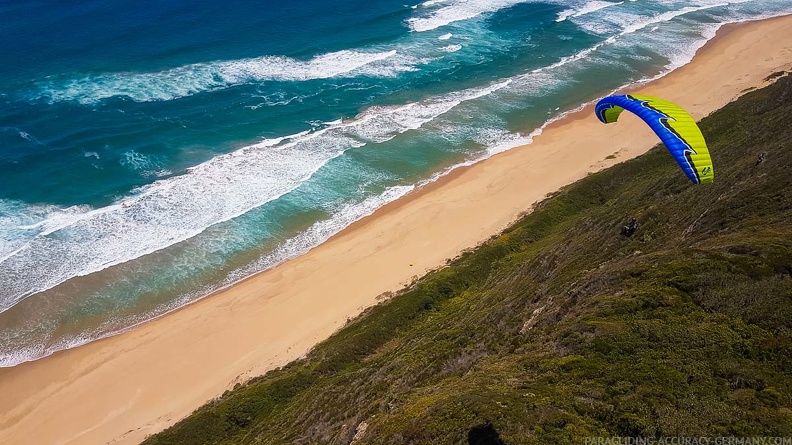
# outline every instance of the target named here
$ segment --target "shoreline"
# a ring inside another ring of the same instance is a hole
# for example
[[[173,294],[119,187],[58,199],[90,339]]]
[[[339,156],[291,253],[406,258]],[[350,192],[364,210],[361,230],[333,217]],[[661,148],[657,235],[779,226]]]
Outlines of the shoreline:
[[[347,318],[378,302],[381,294],[395,291],[464,250],[474,247],[502,230],[548,194],[588,174],[642,154],[660,141],[634,117],[626,114],[617,125],[605,126],[592,116],[592,103],[545,126],[532,144],[514,148],[468,167],[461,167],[376,210],[372,215],[357,221],[306,254],[242,280],[229,287],[120,334],[0,371],[0,443],[134,443],[168,426],[233,385],[304,355],[311,347],[343,326]],[[753,88],[767,84],[764,78],[775,71],[792,69],[792,16],[724,25],[697,53],[691,62],[655,80],[620,89],[659,95],[686,107],[698,120]]]
[[[177,312],[202,300],[224,292],[236,285],[279,266],[284,263],[292,260],[297,257],[291,257],[266,268],[254,271],[243,277],[219,286],[205,294],[181,305],[172,307],[161,313],[145,320],[141,320],[127,327],[88,339],[83,339],[79,342],[70,344],[59,349],[52,350],[34,358],[26,358],[13,364],[0,363],[0,370],[19,366],[28,363],[40,360],[65,351],[124,334],[141,326]],[[361,218],[348,225],[318,244],[307,248],[304,253],[296,255],[301,256],[335,237],[339,236],[372,217],[377,215],[391,207],[408,201],[427,191],[431,190],[433,186],[444,181],[481,162],[503,153],[499,152],[468,165],[462,164],[452,165],[449,170],[422,184],[414,184],[415,188],[406,195],[389,202],[375,209],[374,213]],[[545,130],[553,127],[559,123],[565,124],[575,120],[586,119],[590,113],[589,106],[594,106],[593,102],[581,104],[574,108],[549,119],[530,133],[532,139],[538,136]],[[621,94],[629,91],[631,87],[643,85],[657,80],[685,66],[686,64],[651,78],[640,80],[628,85],[613,90],[610,94]],[[745,24],[767,20],[773,20],[779,16],[767,19],[757,19],[745,22],[728,23],[719,28],[716,36],[705,42],[705,46],[720,38],[733,29]],[[509,151],[533,145],[529,144],[519,145],[504,151]],[[103,273],[104,269],[90,273]],[[696,55],[702,49],[698,48]]]

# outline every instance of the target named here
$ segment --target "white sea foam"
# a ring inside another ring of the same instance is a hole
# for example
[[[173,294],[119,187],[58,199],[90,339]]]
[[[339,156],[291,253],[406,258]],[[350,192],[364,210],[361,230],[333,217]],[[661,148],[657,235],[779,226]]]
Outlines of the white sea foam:
[[[624,11],[615,11],[595,19],[579,20],[575,22],[584,29],[595,34],[611,34],[616,33],[619,37],[636,32],[652,25],[656,25],[671,21],[679,17],[695,12],[727,6],[733,3],[720,1],[716,2],[704,1],[692,6],[686,6],[679,9],[672,10],[649,16],[638,14],[634,12]],[[675,47],[678,45],[670,45]]]
[[[314,248],[353,223],[371,214],[384,205],[406,195],[416,187],[415,185],[390,187],[380,194],[368,197],[359,202],[349,203],[333,211],[330,218],[315,223],[305,231],[279,245],[275,250],[244,267],[230,272],[222,282],[207,286],[198,291],[186,294],[147,313],[134,315],[108,322],[92,331],[60,338],[54,343],[40,342],[32,346],[16,348],[12,351],[0,354],[0,367],[9,367],[50,355],[60,350],[72,348],[126,331],[146,321],[159,317],[190,303],[196,301],[213,292],[228,286],[254,273],[268,269],[289,259],[303,254]],[[8,339],[0,336],[1,343],[8,343]]]
[[[431,10],[428,13],[407,19],[407,23],[411,30],[417,32],[423,32],[433,30],[453,23],[467,20],[478,17],[486,13],[490,13],[522,3],[529,3],[534,0],[458,0],[446,2],[427,2],[422,5],[426,8]],[[439,8],[431,8],[439,4]]]
[[[52,101],[75,101],[85,104],[91,104],[113,97],[125,97],[138,102],[172,100],[204,92],[211,92],[250,82],[271,81],[294,81],[359,76],[392,77],[404,72],[417,70],[426,60],[406,47],[397,45],[394,49],[350,49],[319,55],[304,61],[282,56],[266,56],[248,59],[191,64],[159,72],[102,73],[64,78],[54,78],[38,81],[34,97]],[[622,31],[670,20],[679,15],[711,8],[749,3],[754,0],[717,1],[712,0],[678,3],[686,6],[677,11],[669,11],[652,18],[626,11],[603,14],[597,13],[625,3],[594,0],[580,3],[561,12],[556,20],[571,20],[589,32],[604,35],[616,34]],[[530,3],[538,0],[445,0],[423,2],[406,22],[411,30],[421,32],[435,29],[454,23],[468,20],[522,3]],[[297,96],[283,97],[266,97],[262,105],[286,105],[301,98]],[[452,34],[446,33],[437,39],[442,40],[450,38]],[[569,4],[560,0],[550,0],[554,3]]]
[[[5,293],[0,309],[6,309],[27,295],[50,288],[72,277],[84,275],[155,251],[196,235],[209,226],[232,218],[278,197],[295,188],[329,160],[347,149],[362,144],[348,138],[318,132],[298,142],[289,143],[275,149],[263,144],[218,157],[192,168],[188,174],[159,181],[141,188],[136,194],[112,206],[81,212],[66,211],[51,216],[37,225],[42,231],[17,252],[0,263],[0,279]]]
[[[415,189],[437,180],[458,168],[469,166],[498,153],[523,145],[531,143],[534,137],[541,133],[543,126],[528,135],[513,133],[504,130],[492,129],[479,132],[474,138],[479,143],[488,147],[479,156],[449,167],[416,184],[389,187],[383,193],[365,198],[360,201],[346,203],[335,209],[329,209],[331,217],[313,224],[305,231],[279,245],[276,249],[244,267],[230,272],[224,280],[191,293],[186,294],[147,313],[132,315],[106,322],[92,331],[58,338],[54,343],[40,342],[33,346],[18,348],[0,355],[0,367],[9,367],[50,355],[57,351],[75,347],[128,330],[146,321],[159,317],[245,278],[254,273],[271,268],[287,260],[301,255],[324,242],[351,224],[371,214],[381,207],[406,195]],[[469,91],[461,98],[467,100],[495,92],[509,85],[509,82],[502,82],[482,90]],[[270,147],[288,139],[280,138],[276,144],[266,140],[265,144]],[[397,114],[411,107],[391,110]],[[0,338],[5,343],[9,340]]]
[[[12,255],[22,247],[30,236],[31,231],[28,227],[41,221],[47,218],[48,215],[57,210],[57,206],[39,205],[31,205],[16,201],[0,199],[0,264],[5,259]]]
[[[157,169],[155,170],[145,170],[141,172],[141,175],[145,177],[153,177],[160,178],[172,175],[174,173],[170,170],[166,169]]]
[[[282,56],[266,56],[248,59],[198,63],[156,72],[122,72],[51,78],[36,82],[37,90],[35,97],[53,102],[74,101],[84,104],[92,104],[114,97],[124,97],[138,102],[167,101],[206,92],[212,92],[243,84],[265,81],[296,81],[363,76],[378,77],[393,77],[405,72],[415,71],[428,60],[409,45],[397,45],[395,49],[377,50],[351,49],[318,55],[305,61]],[[407,21],[412,30],[425,31],[534,0],[450,0],[441,2],[428,2]],[[249,107],[288,105],[295,100],[303,100],[304,96],[286,96],[282,93],[275,92],[265,97],[262,104]],[[446,33],[437,39],[444,40],[451,38],[452,33]],[[599,3],[593,1],[594,5],[582,10],[594,10]],[[439,49],[446,51],[456,48],[447,46]]]
[[[648,28],[652,32],[642,35],[643,43],[633,42],[629,45],[639,44],[644,47],[648,47],[669,60],[663,71],[657,75],[643,80],[646,81],[656,79],[690,62],[698,49],[714,36],[718,29],[726,23],[739,22],[745,19],[736,17],[731,20],[718,23],[685,23],[679,26],[684,29],[662,31],[661,26],[691,13],[747,3],[752,0],[743,0],[728,2],[703,2],[696,6],[688,6],[678,10],[668,11],[649,18],[625,14],[616,14],[609,17],[622,28],[618,35],[606,39],[605,43],[612,44],[622,37]],[[669,39],[675,41],[674,45],[667,45]],[[695,31],[696,35],[688,35],[691,30]],[[767,17],[774,16],[768,13]]]
[[[450,52],[448,53],[459,51],[462,47],[462,45],[456,44],[452,44],[454,45],[449,45],[442,48],[440,49],[445,52]]]
[[[426,8],[445,3],[451,3],[455,0],[429,0],[420,4],[420,6]]]
[[[372,142],[384,142],[406,131],[417,129],[460,104],[492,93],[508,85],[509,80],[481,88],[475,88],[401,106],[389,107],[372,107],[351,121],[338,123],[323,129],[264,141],[212,159],[189,169],[186,174],[157,181],[138,189],[131,195],[111,205],[96,209],[81,206],[52,211],[35,223],[20,226],[13,221],[8,222],[15,230],[29,233],[23,245],[18,241],[0,250],[7,253],[0,263],[0,282],[3,292],[0,311],[5,310],[30,295],[53,287],[73,277],[86,275],[153,252],[195,236],[210,226],[231,219],[277,198],[298,187],[329,161],[347,150]]]
[[[59,338],[53,342],[44,341],[29,345],[23,346],[19,346],[13,350],[0,353],[0,368],[14,366],[48,356],[56,352],[76,347],[99,339],[108,337],[114,334],[120,333],[120,331],[116,331],[105,335],[99,335],[93,332],[83,332],[81,333]],[[0,340],[7,344],[8,342],[15,340],[6,338],[8,333],[4,332]],[[138,324],[146,320],[140,320]]]
[[[54,101],[75,101],[85,104],[89,104],[112,97],[126,97],[139,102],[170,100],[203,92],[213,91],[250,82],[267,81],[300,81],[341,77],[352,77],[361,75],[387,77],[415,69],[412,65],[415,61],[408,57],[400,57],[396,50],[373,52],[345,50],[319,55],[306,62],[282,56],[268,56],[250,59],[192,64],[160,72],[142,73],[114,73],[91,75],[67,79],[50,79],[38,82],[39,96]]]
[[[559,13],[556,22],[561,22],[571,17],[578,17],[598,11],[602,9],[622,4],[623,2],[612,2],[597,0],[586,3],[579,8],[573,8],[565,10]]]
[[[24,131],[19,131],[19,135],[24,139],[34,142],[38,143],[38,140],[37,140],[28,133]]]
[[[19,137],[23,139],[34,143],[40,145],[45,145],[35,137],[26,131],[17,127],[0,127],[0,131],[16,132]]]
[[[550,70],[587,57],[604,46],[614,44],[625,37],[651,26],[667,22],[690,13],[724,6],[729,3],[712,3],[707,5],[688,7],[677,10],[669,11],[650,17],[643,17],[628,13],[620,13],[609,15],[610,23],[618,23],[618,32],[608,37],[602,41],[573,55],[565,57],[551,65],[537,69],[536,71]],[[681,52],[685,53],[688,48],[697,47],[694,42],[687,45],[679,45],[667,46],[672,53]],[[602,31],[602,21],[596,21],[590,23],[590,30]],[[695,40],[702,44],[711,37],[703,37]],[[715,25],[716,29],[721,25]]]
[[[140,172],[160,168],[162,164],[155,156],[140,153],[134,150],[128,150],[121,155],[120,164],[130,169],[131,170]]]

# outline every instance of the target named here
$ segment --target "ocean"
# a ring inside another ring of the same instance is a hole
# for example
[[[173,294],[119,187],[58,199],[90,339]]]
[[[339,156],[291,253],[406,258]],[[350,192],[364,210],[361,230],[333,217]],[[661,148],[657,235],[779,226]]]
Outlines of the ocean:
[[[276,2],[237,0],[162,1],[144,4],[129,0],[5,0],[0,5],[0,142],[0,366],[8,367],[112,335],[195,301],[220,288],[306,252],[378,208],[454,170],[516,147],[524,150],[547,123],[618,88],[656,78],[689,62],[694,54],[722,25],[792,13],[790,0],[601,1],[431,0],[421,3],[386,0]]]

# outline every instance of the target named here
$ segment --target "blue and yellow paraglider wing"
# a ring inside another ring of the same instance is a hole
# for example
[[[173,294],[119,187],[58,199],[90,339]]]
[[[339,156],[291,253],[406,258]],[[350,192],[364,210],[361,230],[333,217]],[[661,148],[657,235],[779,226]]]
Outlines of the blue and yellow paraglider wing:
[[[637,115],[651,127],[667,148],[689,179],[696,184],[712,182],[714,177],[712,162],[703,135],[692,117],[682,108],[670,102],[655,97],[640,95],[620,95],[606,97],[599,101],[595,109],[596,116],[604,123],[610,123],[615,122],[622,111],[626,109]]]

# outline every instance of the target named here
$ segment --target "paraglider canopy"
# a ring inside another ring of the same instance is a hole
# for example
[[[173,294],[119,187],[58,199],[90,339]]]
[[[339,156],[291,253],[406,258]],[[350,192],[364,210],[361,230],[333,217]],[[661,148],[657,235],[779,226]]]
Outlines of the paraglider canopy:
[[[647,123],[658,136],[687,176],[695,184],[712,183],[714,176],[712,162],[703,136],[699,128],[690,114],[680,107],[670,102],[655,97],[642,95],[617,95],[606,97],[600,100],[595,107],[595,112],[598,118],[604,123],[616,122],[623,109],[629,110]]]

